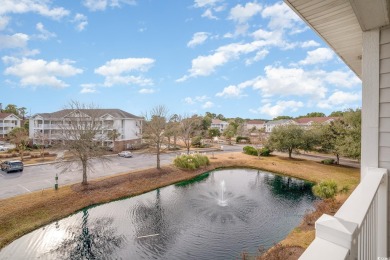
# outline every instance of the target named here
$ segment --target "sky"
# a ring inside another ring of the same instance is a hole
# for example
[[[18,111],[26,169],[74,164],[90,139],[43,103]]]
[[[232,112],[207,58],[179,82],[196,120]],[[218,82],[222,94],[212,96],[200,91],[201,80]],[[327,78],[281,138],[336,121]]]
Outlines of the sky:
[[[322,112],[328,115],[333,111],[361,107],[361,81],[316,34],[282,1],[196,0],[71,0],[0,0],[0,103],[26,107],[29,115],[57,111],[66,107],[72,100],[105,108],[118,108],[136,115],[142,115],[159,105],[165,105],[171,114],[189,115],[194,114],[203,115],[208,112],[234,117],[271,119],[279,115],[298,116],[313,112]]]

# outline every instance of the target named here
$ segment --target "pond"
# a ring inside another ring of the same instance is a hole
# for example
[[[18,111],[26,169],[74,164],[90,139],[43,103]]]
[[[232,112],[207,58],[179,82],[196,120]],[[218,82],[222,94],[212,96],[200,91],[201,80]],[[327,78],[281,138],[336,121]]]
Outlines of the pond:
[[[0,259],[198,259],[237,259],[243,251],[254,255],[260,246],[266,249],[283,239],[291,230],[299,224],[305,212],[312,209],[315,198],[311,191],[312,184],[301,180],[252,169],[223,169],[204,174],[190,181],[180,183],[146,193],[138,196],[84,209],[66,218],[38,229],[18,239],[0,251]]]

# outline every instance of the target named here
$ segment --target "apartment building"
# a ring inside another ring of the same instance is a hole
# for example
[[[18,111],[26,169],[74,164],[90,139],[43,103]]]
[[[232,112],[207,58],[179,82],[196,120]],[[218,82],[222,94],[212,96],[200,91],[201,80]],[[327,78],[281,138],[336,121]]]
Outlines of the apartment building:
[[[15,115],[11,113],[0,113],[0,138],[4,139],[11,130],[17,127],[20,127],[21,125],[21,119]]]
[[[43,135],[48,144],[61,140],[62,133],[65,126],[70,121],[81,117],[86,119],[93,118],[101,122],[102,126],[99,140],[103,141],[103,145],[113,148],[115,152],[130,148],[134,144],[141,143],[142,133],[142,124],[143,118],[124,111],[119,109],[79,109],[76,114],[74,110],[66,109],[51,113],[42,113],[36,114],[29,119],[29,136],[34,144],[42,142],[41,141]],[[115,130],[118,136],[115,140],[111,139],[109,133]]]

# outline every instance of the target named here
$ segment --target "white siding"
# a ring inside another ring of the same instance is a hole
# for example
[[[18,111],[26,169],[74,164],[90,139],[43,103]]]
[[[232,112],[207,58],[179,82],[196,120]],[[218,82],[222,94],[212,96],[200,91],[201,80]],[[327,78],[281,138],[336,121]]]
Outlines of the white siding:
[[[390,29],[381,29],[380,46],[380,88],[379,123],[379,167],[386,168],[390,171]],[[388,217],[390,212],[390,208],[388,208]],[[388,227],[390,227],[390,222],[388,219]],[[388,241],[390,241],[390,236],[388,236]],[[388,235],[390,232],[388,229]]]

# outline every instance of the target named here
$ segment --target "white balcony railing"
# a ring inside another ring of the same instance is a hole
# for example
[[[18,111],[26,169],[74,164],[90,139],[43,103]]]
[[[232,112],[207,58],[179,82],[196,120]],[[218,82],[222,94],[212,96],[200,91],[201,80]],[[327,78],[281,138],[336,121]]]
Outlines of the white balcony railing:
[[[386,169],[371,168],[347,200],[333,217],[325,214],[317,220],[315,225],[316,231],[316,235],[315,239],[299,259],[304,260],[309,260],[314,259],[318,260],[339,259],[385,259],[387,255],[387,190],[388,182]]]

